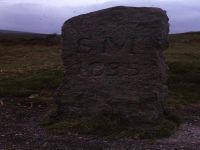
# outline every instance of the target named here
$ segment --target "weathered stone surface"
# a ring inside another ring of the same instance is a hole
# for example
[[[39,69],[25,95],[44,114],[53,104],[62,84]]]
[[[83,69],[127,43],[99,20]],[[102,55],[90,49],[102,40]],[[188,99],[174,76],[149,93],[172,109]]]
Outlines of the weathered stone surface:
[[[165,61],[163,52],[168,46],[168,33],[169,27],[166,12],[158,8],[146,8],[124,7],[115,7],[82,15],[72,18],[65,22],[62,31],[63,44],[62,57],[65,69],[65,78],[56,95],[59,103],[60,109],[65,117],[74,118],[91,118],[100,115],[118,115],[131,125],[135,125],[150,121],[153,119],[157,119],[163,114],[164,108],[163,104],[167,94],[167,88],[165,85],[167,78]]]

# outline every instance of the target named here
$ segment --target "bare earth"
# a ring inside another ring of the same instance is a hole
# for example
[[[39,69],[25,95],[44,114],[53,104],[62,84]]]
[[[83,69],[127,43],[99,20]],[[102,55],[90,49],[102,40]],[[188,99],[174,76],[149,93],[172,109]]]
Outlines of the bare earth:
[[[182,124],[172,136],[168,138],[153,140],[142,140],[130,139],[112,140],[104,138],[99,138],[91,136],[71,135],[55,135],[47,133],[43,128],[38,125],[38,120],[41,115],[46,112],[49,106],[46,104],[39,104],[31,106],[27,99],[27,103],[20,103],[19,99],[7,98],[0,98],[0,150],[200,150],[200,105],[196,104],[183,109],[182,113],[184,116],[184,121]]]

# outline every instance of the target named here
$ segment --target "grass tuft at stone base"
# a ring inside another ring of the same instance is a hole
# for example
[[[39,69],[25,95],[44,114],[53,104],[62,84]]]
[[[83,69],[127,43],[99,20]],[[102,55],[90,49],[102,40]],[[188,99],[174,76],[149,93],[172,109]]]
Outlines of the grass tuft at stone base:
[[[62,134],[70,133],[81,134],[95,135],[98,136],[111,138],[116,139],[123,138],[152,139],[166,137],[170,136],[178,126],[180,122],[178,121],[180,120],[178,116],[170,114],[171,115],[165,116],[161,119],[157,121],[147,122],[148,126],[144,127],[132,127],[125,124],[121,120],[116,117],[109,117],[101,116],[90,119],[66,119],[63,121],[48,125],[46,127],[48,130],[50,132]],[[169,116],[174,116],[170,118]]]

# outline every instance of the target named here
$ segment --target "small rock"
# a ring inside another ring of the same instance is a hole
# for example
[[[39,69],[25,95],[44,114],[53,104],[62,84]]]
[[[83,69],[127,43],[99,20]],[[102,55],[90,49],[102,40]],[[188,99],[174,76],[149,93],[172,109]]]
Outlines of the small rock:
[[[30,144],[30,142],[26,142],[26,145]]]
[[[46,142],[42,145],[44,148],[48,146],[48,142]]]
[[[39,97],[39,94],[33,94],[28,97],[29,99],[33,99]]]
[[[19,133],[17,134],[14,135],[16,136],[22,136],[24,134]]]
[[[3,100],[0,100],[0,105],[3,106],[4,104]]]

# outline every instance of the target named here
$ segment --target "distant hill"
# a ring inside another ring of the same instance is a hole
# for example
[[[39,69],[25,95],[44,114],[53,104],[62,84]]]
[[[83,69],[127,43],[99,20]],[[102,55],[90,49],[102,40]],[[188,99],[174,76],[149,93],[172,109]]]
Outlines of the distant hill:
[[[60,42],[60,36],[56,34],[48,34],[36,33],[26,32],[16,31],[4,30],[0,30],[0,44],[7,45],[25,44],[29,45],[30,44],[34,44],[50,45],[54,45]]]
[[[35,33],[25,32],[17,31],[5,30],[0,30],[0,34],[33,34]]]
[[[0,44],[8,45],[17,44],[28,44],[26,45],[33,44],[52,45],[60,44],[60,35],[54,34],[48,34],[36,33],[26,32],[16,31],[4,30],[0,30]],[[169,37],[170,43],[182,43],[186,44],[196,43],[200,42],[200,32],[188,32],[186,33],[170,34]]]
[[[9,36],[24,37],[22,36],[29,37],[44,37],[56,35],[55,33],[49,34],[38,33],[28,32],[19,31],[5,30],[0,30],[0,37],[2,36],[7,37],[5,36]],[[174,34],[170,34],[170,37],[174,37],[174,36],[178,37],[177,36],[181,37],[190,36],[198,36],[200,35],[200,31],[198,32],[190,32],[180,33]],[[57,34],[58,37],[60,35],[58,34]]]
[[[25,35],[29,34],[34,35],[47,35],[45,34],[40,33],[26,32],[21,31],[7,30],[0,30],[0,34],[16,34],[20,35],[24,34]]]
[[[176,43],[176,44],[180,43],[185,44],[192,44],[199,43],[200,41],[200,32],[185,32],[187,33],[172,34],[169,36],[171,44],[172,43]]]
[[[182,36],[187,35],[200,35],[200,31],[196,31],[198,32],[187,32],[174,34],[169,34],[172,35],[178,35]]]
[[[18,31],[4,30],[0,30],[0,37],[4,37],[4,38],[8,37],[12,37],[10,36],[15,37],[23,38],[23,37],[25,38],[28,37],[26,38],[31,37],[29,38],[38,37],[46,37],[51,35],[55,35],[53,34],[46,34],[38,33],[26,32]]]

